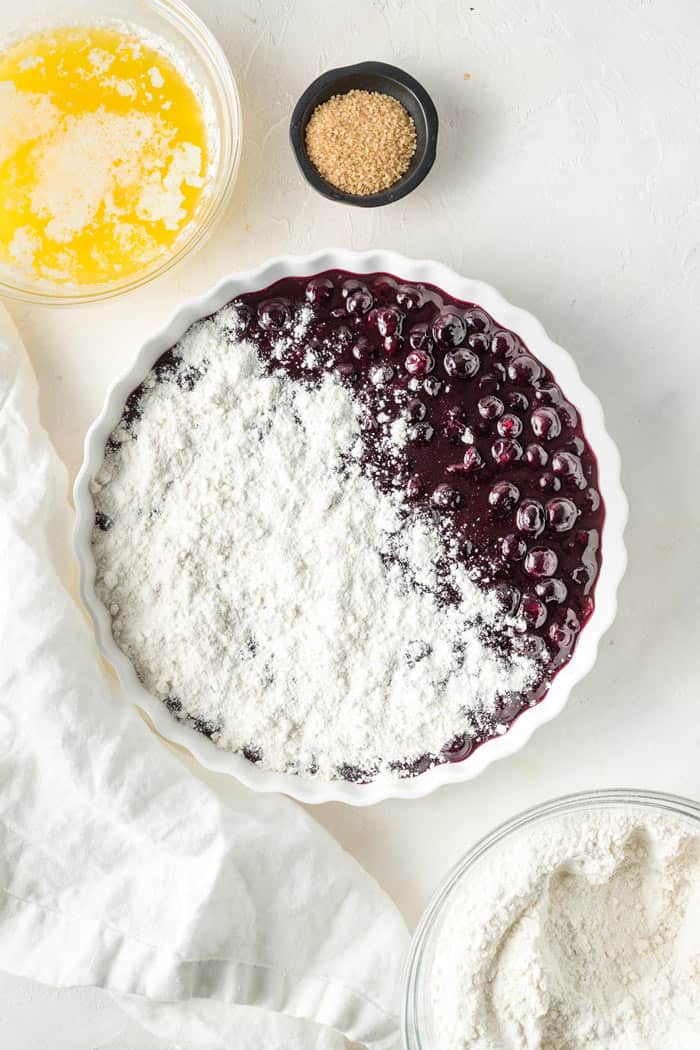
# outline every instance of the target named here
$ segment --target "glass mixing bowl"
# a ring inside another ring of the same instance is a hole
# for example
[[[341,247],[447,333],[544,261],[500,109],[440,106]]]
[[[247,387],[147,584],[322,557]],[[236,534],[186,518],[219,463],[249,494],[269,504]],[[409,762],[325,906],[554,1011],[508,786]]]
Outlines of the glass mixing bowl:
[[[558,820],[566,814],[583,811],[591,813],[614,809],[661,812],[689,822],[696,827],[700,835],[700,804],[680,797],[645,791],[619,789],[576,794],[559,798],[531,808],[501,825],[474,845],[451,871],[436,892],[423,916],[413,937],[407,964],[402,1022],[404,1050],[441,1050],[435,1034],[435,1015],[432,995],[434,967],[444,925],[449,919],[452,905],[457,895],[467,889],[477,867],[487,856],[491,859],[500,854],[504,865],[508,863],[509,849],[519,836],[527,835],[535,825]]]
[[[111,298],[141,286],[169,271],[203,244],[223,214],[235,184],[241,154],[241,109],[235,79],[222,49],[207,27],[182,0],[62,0],[32,0],[31,5],[5,11],[0,32],[0,49],[35,32],[61,26],[98,26],[145,34],[162,42],[170,55],[180,64],[190,80],[200,88],[216,132],[212,143],[208,183],[191,226],[175,243],[171,251],[145,268],[118,281],[91,286],[49,284],[40,280],[23,279],[0,266],[0,295],[46,305],[73,305]]]

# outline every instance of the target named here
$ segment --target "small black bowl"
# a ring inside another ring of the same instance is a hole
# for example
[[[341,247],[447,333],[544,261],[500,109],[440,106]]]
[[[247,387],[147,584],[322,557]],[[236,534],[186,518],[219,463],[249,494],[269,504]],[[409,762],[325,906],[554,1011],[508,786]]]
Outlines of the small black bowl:
[[[375,207],[391,203],[405,196],[418,186],[430,171],[435,159],[438,130],[438,117],[434,104],[425,89],[411,76],[399,68],[381,62],[369,61],[327,71],[316,79],[301,96],[294,109],[290,124],[290,140],[299,166],[306,180],[320,193],[331,200],[363,207]],[[402,103],[414,121],[416,134],[416,149],[408,169],[403,176],[387,189],[375,194],[361,196],[344,192],[334,187],[323,178],[309,158],[306,149],[306,127],[314,109],[334,95],[347,93],[352,90],[375,91],[390,95]]]

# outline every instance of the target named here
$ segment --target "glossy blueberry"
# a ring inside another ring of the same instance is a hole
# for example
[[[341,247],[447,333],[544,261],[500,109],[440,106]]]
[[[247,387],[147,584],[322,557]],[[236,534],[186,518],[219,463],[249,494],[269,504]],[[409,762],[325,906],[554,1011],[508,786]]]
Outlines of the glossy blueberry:
[[[520,606],[520,613],[528,628],[532,630],[537,629],[543,626],[547,619],[547,610],[545,605],[535,596],[531,594],[524,594]]]
[[[428,374],[433,370],[435,362],[431,354],[425,351],[415,350],[409,353],[404,362],[406,371],[410,374],[420,376]]]
[[[546,508],[547,524],[554,532],[561,533],[571,530],[576,522],[578,515],[578,509],[573,501],[564,497],[556,497],[547,502]]]
[[[528,355],[522,355],[511,360],[508,366],[508,376],[515,383],[522,385],[532,385],[542,374],[542,366],[532,357]]]
[[[510,560],[515,561],[521,561],[524,557],[527,550],[527,546],[524,540],[519,536],[514,533],[511,533],[502,538],[500,546],[504,556]]]
[[[307,301],[314,305],[328,302],[332,299],[334,285],[330,279],[323,277],[317,277],[312,279],[307,283],[305,291],[305,297]]]
[[[530,422],[533,433],[538,440],[547,441],[555,439],[561,434],[562,427],[560,418],[557,412],[553,407],[545,406],[536,409],[531,413]]]
[[[468,379],[474,376],[477,372],[479,368],[479,358],[471,351],[467,349],[458,349],[446,354],[444,358],[444,366],[447,373],[451,378]]]
[[[539,501],[532,499],[524,499],[519,506],[516,515],[516,526],[520,532],[531,537],[537,537],[544,531],[545,525],[545,509]]]
[[[257,313],[259,327],[266,331],[275,330],[282,330],[290,325],[292,318],[292,312],[290,304],[287,300],[281,299],[269,299],[260,303]]]
[[[510,413],[504,415],[498,420],[497,427],[497,431],[501,436],[515,438],[521,434],[523,429],[523,425],[520,418]]]
[[[467,329],[462,315],[452,310],[447,309],[438,314],[432,324],[432,333],[435,340],[444,349],[456,347],[463,343],[467,334]]]
[[[520,497],[520,492],[516,485],[507,481],[499,481],[493,486],[489,492],[488,499],[489,505],[495,510],[506,513],[514,509]]]
[[[498,418],[504,412],[504,405],[500,398],[493,395],[488,395],[478,399],[477,408],[481,417],[486,420],[490,420]]]
[[[434,344],[428,325],[424,323],[413,325],[408,334],[408,342],[412,350],[432,351]]]
[[[436,508],[447,510],[454,510],[461,504],[461,495],[459,491],[446,483],[442,483],[435,488],[431,496],[431,502]]]
[[[550,548],[537,547],[529,550],[525,558],[524,565],[525,570],[532,578],[542,578],[554,576],[557,570],[559,562],[556,552]]]
[[[468,446],[464,454],[464,464],[465,468],[468,473],[475,473],[484,467],[483,459],[477,448],[473,446]]]
[[[493,442],[491,451],[493,459],[499,467],[506,467],[522,458],[522,448],[517,441],[507,438],[500,438]]]

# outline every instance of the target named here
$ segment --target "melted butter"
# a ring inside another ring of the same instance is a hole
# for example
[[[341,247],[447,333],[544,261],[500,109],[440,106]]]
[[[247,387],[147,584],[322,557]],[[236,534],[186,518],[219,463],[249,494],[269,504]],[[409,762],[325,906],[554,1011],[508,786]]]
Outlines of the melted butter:
[[[135,36],[110,29],[70,27],[35,34],[0,53],[0,264],[24,278],[82,286],[108,283],[124,279],[168,254],[194,217],[206,182],[209,161],[206,125],[200,103],[184,77],[167,57]]]

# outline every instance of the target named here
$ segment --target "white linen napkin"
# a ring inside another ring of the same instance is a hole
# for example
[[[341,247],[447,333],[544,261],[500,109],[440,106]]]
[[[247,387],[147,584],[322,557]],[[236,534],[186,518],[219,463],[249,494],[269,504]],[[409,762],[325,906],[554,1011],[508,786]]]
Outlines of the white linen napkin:
[[[153,1031],[192,1045],[257,1050],[338,1050],[345,1038],[379,1050],[386,1050],[396,1042],[400,975],[407,944],[406,928],[396,908],[357,863],[299,807],[284,797],[261,797],[241,787],[236,806],[225,806],[168,752],[102,672],[91,633],[66,588],[71,566],[66,474],[38,421],[36,384],[16,331],[0,306],[0,969],[57,986],[92,985],[109,989]]]

